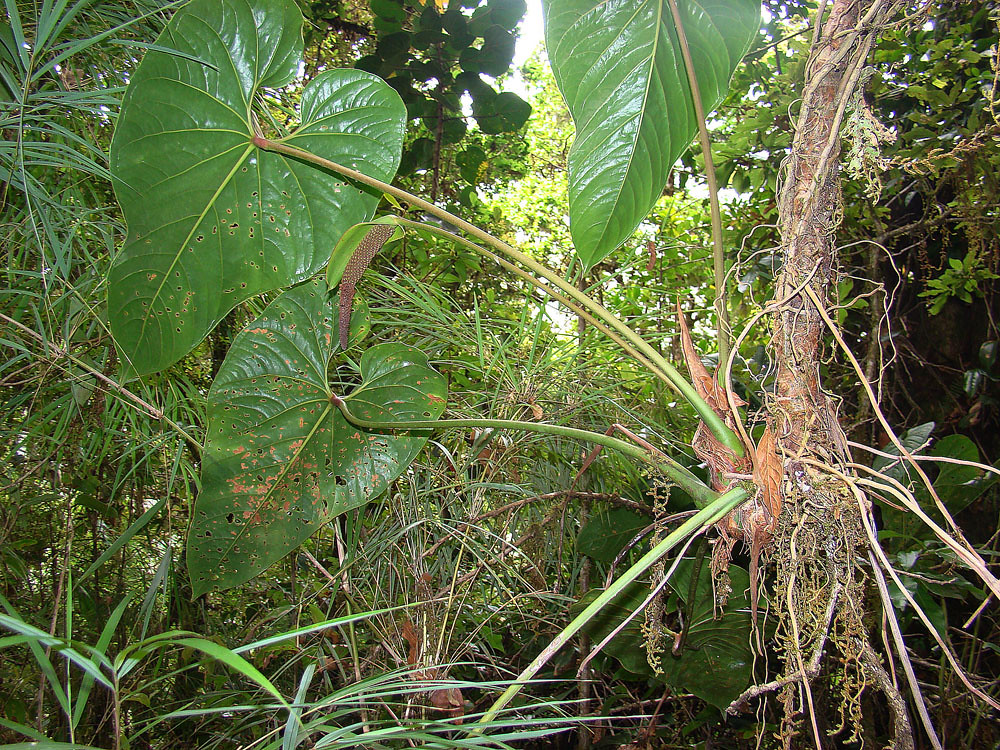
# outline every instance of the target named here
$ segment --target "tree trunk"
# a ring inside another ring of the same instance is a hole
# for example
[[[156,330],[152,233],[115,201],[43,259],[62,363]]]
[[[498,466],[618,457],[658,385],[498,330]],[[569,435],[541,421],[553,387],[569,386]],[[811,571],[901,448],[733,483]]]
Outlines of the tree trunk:
[[[798,120],[778,211],[784,265],[777,281],[772,346],[777,369],[776,394],[768,404],[784,465],[783,508],[771,550],[778,573],[773,597],[778,616],[778,642],[785,659],[781,702],[786,713],[781,732],[785,748],[800,744],[821,748],[831,744],[826,727],[842,723],[841,738],[851,740],[862,734],[861,694],[866,684],[882,684],[877,677],[886,673],[873,650],[864,624],[867,578],[862,568],[867,542],[858,504],[842,477],[850,474],[845,436],[838,420],[837,405],[823,390],[820,376],[826,325],[818,305],[825,306],[836,281],[836,230],[840,219],[839,128],[877,31],[900,4],[894,0],[836,0],[820,4]],[[824,664],[838,663],[836,678],[823,686],[824,706],[815,704],[809,684],[824,674]],[[909,720],[896,703],[896,748],[912,748]]]
[[[835,233],[839,218],[840,187],[839,168],[841,106],[850,94],[863,58],[855,49],[859,41],[858,34],[850,34],[865,3],[857,0],[835,0],[814,47],[807,68],[805,89],[788,167],[787,181],[780,195],[779,225],[784,263],[776,286],[776,301],[782,306],[774,319],[773,351],[777,362],[777,398],[773,408],[782,445],[788,455],[810,453],[845,456],[844,439],[832,400],[821,390],[820,371],[824,322],[802,287],[807,284],[821,301],[825,301],[836,274]]]

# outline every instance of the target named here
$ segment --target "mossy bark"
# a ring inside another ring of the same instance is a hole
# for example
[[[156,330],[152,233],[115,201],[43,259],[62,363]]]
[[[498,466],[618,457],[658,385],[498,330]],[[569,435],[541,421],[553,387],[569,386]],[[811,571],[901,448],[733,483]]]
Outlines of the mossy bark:
[[[784,463],[783,510],[770,551],[778,569],[773,599],[779,617],[778,642],[784,656],[784,682],[779,701],[786,712],[781,732],[785,747],[827,747],[832,733],[850,741],[863,732],[860,695],[866,684],[881,684],[869,676],[883,667],[873,659],[866,626],[866,539],[856,499],[840,477],[851,474],[844,465],[850,460],[835,400],[824,391],[821,379],[825,323],[814,301],[826,305],[837,280],[836,230],[840,220],[840,125],[877,31],[899,4],[890,0],[834,0],[819,7],[826,14],[817,21],[793,143],[780,198],[779,223],[784,264],[776,286],[772,349],[777,368],[776,392],[768,404]],[[896,724],[896,747],[913,747],[905,709]],[[813,699],[810,684],[823,679],[822,705]]]

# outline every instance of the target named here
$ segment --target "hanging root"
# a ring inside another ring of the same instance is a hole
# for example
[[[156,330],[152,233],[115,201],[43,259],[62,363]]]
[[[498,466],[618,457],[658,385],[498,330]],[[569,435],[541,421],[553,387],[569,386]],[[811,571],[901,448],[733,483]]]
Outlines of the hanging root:
[[[775,532],[776,542],[772,556],[778,571],[773,608],[778,617],[777,644],[785,659],[781,676],[773,681],[749,688],[728,707],[727,712],[735,715],[749,700],[777,691],[784,713],[780,735],[785,748],[793,747],[806,730],[803,724],[807,715],[812,744],[819,749],[828,745],[823,735],[843,735],[843,741],[854,742],[862,738],[862,693],[870,686],[883,694],[892,717],[895,750],[914,750],[913,737],[906,702],[871,644],[863,615],[869,580],[864,563],[872,556],[870,536],[863,515],[866,508],[855,479],[833,467],[808,459],[790,462],[790,476],[785,489],[786,508]],[[813,699],[813,683],[823,675],[827,689],[835,693],[835,724],[827,729]],[[940,747],[927,719],[925,724],[934,747]],[[910,667],[903,653],[904,668]]]
[[[774,607],[778,616],[777,645],[784,658],[781,699],[785,711],[781,734],[786,748],[800,732],[802,709],[795,698],[801,693],[805,697],[815,746],[823,747],[817,712],[812,698],[811,683],[819,673],[825,651],[829,687],[836,693],[836,724],[830,731],[831,735],[847,731],[846,739],[853,742],[861,737],[861,695],[867,683],[862,656],[869,642],[863,618],[867,577],[857,563],[864,558],[867,542],[853,497],[840,480],[805,463],[792,461],[784,499],[789,512],[783,514],[777,528],[774,558],[777,570]]]

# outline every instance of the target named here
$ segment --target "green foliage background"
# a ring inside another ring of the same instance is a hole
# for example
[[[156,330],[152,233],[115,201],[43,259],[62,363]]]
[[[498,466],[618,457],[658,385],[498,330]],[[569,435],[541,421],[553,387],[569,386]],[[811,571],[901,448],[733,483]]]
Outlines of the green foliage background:
[[[112,193],[107,154],[123,89],[141,56],[170,16],[171,6],[134,0],[64,4],[9,1],[0,34],[0,250],[3,254],[0,392],[0,603],[9,637],[43,631],[34,648],[6,639],[0,652],[0,740],[46,739],[105,747],[224,747],[256,741],[292,746],[309,732],[289,729],[268,687],[299,705],[302,724],[344,747],[441,740],[452,730],[431,707],[435,678],[456,679],[468,713],[477,710],[565,624],[568,608],[603,581],[613,563],[576,542],[583,529],[629,511],[648,525],[656,513],[685,511],[692,504],[607,452],[575,486],[582,446],[548,436],[453,431],[434,436],[419,459],[377,502],[319,530],[302,548],[238,589],[195,599],[181,550],[199,480],[208,390],[238,332],[275,298],[255,295],[232,310],[203,344],[163,373],[130,379],[116,357],[104,304],[108,269],[126,234]],[[993,3],[940,0],[914,21],[886,34],[872,58],[866,97],[849,112],[838,320],[850,344],[882,384],[882,405],[893,424],[909,427],[913,448],[933,437],[933,455],[998,460],[997,284],[996,9]],[[685,152],[652,211],[618,253],[581,275],[570,254],[566,167],[573,127],[540,51],[517,74],[532,112],[504,93],[520,5],[496,0],[463,9],[345,1],[302,4],[308,23],[302,83],[327,69],[354,65],[381,73],[403,96],[410,124],[399,184],[454,210],[567,274],[679,363],[673,304],[680,297],[702,352],[711,352],[708,208],[696,151]],[[371,312],[371,343],[417,346],[449,382],[449,416],[537,419],[596,430],[621,422],[683,458],[695,417],[591,328],[456,245],[410,235],[378,259],[360,285]],[[768,300],[777,267],[776,198],[808,41],[807,3],[769,1],[763,29],[711,124],[715,158],[726,186],[725,225],[736,328]],[[775,730],[772,716],[723,719],[690,689],[624,669],[612,653],[597,657],[592,708],[609,717],[649,712],[667,692],[658,722],[627,720],[602,723],[589,739],[612,746],[644,737],[668,747],[707,741],[748,748]],[[887,505],[882,511],[885,545],[942,634],[954,636],[984,596],[941,549]],[[996,742],[996,724],[940,668],[934,646],[896,595],[923,678],[939,685],[930,709],[963,747]],[[975,545],[996,549],[997,496],[987,476],[944,469],[933,476]],[[570,712],[579,650],[566,649],[532,690],[537,725],[512,716],[524,747]],[[972,622],[961,658],[986,690],[996,692],[998,625],[989,607]],[[734,384],[755,409],[773,377],[760,325],[743,340]],[[881,436],[848,371],[831,362],[823,380],[843,398],[851,438],[878,445]],[[138,658],[113,691],[80,665],[130,655]],[[293,110],[301,90],[273,103],[275,118]],[[871,719],[872,742],[889,733],[881,718]]]

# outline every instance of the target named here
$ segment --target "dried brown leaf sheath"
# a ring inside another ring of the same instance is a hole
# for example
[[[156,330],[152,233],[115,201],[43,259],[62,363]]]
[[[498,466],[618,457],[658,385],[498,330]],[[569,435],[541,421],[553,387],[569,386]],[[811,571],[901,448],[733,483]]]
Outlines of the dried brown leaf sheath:
[[[694,346],[685,317],[678,302],[677,310],[683,353],[693,386],[697,392],[715,412],[732,428],[738,416],[733,414],[726,392],[704,366]],[[749,460],[738,456],[715,437],[704,422],[700,421],[691,446],[697,457],[708,464],[710,483],[713,489],[721,492],[727,490],[732,484],[732,480],[725,477],[726,474],[743,473],[749,468]],[[745,403],[734,395],[734,402],[739,406]]]
[[[760,489],[762,503],[772,519],[777,518],[781,508],[781,485],[783,473],[782,460],[776,449],[775,437],[768,425],[761,437],[755,450],[756,458],[754,465],[754,483]]]
[[[693,344],[685,316],[678,300],[677,305],[677,314],[681,337],[682,348],[686,365],[693,385],[700,396],[707,401],[712,408],[718,412],[721,405],[725,403],[724,399],[713,398],[715,395],[714,380],[702,363],[699,355]]]

